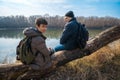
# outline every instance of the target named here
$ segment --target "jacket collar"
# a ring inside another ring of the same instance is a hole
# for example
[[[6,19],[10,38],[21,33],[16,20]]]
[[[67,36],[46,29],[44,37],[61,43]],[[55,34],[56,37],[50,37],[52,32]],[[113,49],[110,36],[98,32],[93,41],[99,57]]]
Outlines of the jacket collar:
[[[41,32],[37,29],[36,28],[36,32],[40,34],[43,39],[46,40],[46,37],[41,33],[43,32]]]
[[[76,20],[76,18],[72,18],[69,22]]]

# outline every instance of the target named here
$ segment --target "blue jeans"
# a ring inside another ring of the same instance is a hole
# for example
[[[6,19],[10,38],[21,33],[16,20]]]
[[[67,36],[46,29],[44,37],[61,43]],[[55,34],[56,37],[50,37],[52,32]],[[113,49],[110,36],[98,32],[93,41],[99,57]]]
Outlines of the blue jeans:
[[[55,52],[63,50],[66,50],[64,46],[65,45],[60,44],[58,45],[54,48],[54,50]]]

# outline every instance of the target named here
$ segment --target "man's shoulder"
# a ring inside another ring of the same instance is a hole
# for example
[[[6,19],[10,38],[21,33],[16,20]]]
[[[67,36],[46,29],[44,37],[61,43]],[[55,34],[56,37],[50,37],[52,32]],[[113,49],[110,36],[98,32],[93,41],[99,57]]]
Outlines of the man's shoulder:
[[[32,38],[33,43],[39,44],[37,43],[45,42],[45,41],[41,36],[37,36]]]
[[[77,21],[75,20],[71,21],[67,24],[70,26],[76,26]]]

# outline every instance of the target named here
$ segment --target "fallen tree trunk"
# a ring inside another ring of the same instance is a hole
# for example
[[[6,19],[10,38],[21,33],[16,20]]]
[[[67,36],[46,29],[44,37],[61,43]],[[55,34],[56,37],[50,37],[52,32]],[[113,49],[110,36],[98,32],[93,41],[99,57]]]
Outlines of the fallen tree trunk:
[[[89,55],[101,48],[109,43],[110,43],[120,38],[120,24],[119,26],[115,26],[102,32],[97,36],[93,39],[88,41],[88,43],[85,49],[81,50],[77,49],[76,50],[68,51],[65,50],[57,52],[53,55],[50,57],[52,57],[53,65],[48,69],[43,70],[39,71],[29,71],[29,67],[28,65],[18,64],[10,64],[0,65],[0,80],[16,80],[17,77],[22,74],[26,72],[27,73],[19,77],[19,80],[22,76],[23,79],[38,78],[39,78],[45,74],[49,74],[47,73],[50,72],[54,70],[60,66],[61,66],[73,60],[84,57],[85,56]]]

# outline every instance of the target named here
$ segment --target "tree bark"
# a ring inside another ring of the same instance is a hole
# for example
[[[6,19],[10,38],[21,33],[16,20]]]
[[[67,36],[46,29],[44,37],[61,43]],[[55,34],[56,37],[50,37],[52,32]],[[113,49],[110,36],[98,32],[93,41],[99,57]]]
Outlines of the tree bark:
[[[104,31],[99,34],[94,38],[93,39],[88,41],[86,48],[82,50],[78,49],[73,50],[69,51],[64,50],[62,51],[57,52],[51,56],[53,63],[53,64],[50,68],[39,71],[35,71],[29,70],[29,66],[28,65],[18,64],[6,64],[0,65],[0,80],[17,80],[15,79],[19,76],[19,80],[20,80],[20,78],[25,79],[35,78],[39,78],[45,75],[45,74],[49,74],[50,72],[54,70],[60,66],[61,66],[73,60],[84,57],[85,56],[87,56],[91,54],[101,48],[109,43],[110,43],[120,38],[120,25],[116,26],[115,26]],[[24,73],[26,74],[23,74]],[[24,75],[21,75],[22,74]]]

